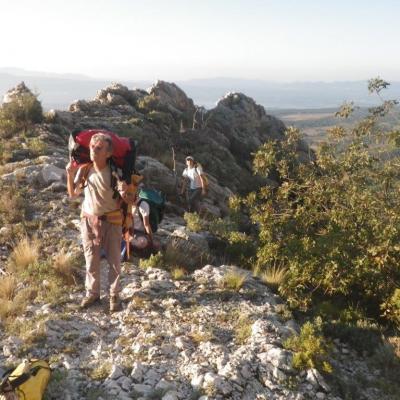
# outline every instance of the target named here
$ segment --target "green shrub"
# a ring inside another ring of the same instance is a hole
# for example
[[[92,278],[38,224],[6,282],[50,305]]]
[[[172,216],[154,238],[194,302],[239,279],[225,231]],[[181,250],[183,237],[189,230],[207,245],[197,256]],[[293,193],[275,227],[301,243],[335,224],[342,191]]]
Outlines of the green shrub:
[[[288,268],[285,283],[280,291],[293,306],[305,309],[311,305],[315,296],[324,297],[331,300],[346,299],[350,302],[359,302],[367,311],[369,316],[379,317],[379,309],[390,301],[400,280],[400,195],[400,172],[397,158],[386,158],[382,155],[388,148],[388,139],[390,132],[383,131],[378,123],[382,110],[370,109],[369,115],[354,127],[333,130],[328,141],[322,144],[314,154],[310,153],[309,162],[299,162],[298,151],[301,137],[299,131],[293,128],[287,130],[285,140],[266,142],[256,153],[254,159],[255,172],[263,176],[277,176],[281,186],[274,188],[266,186],[248,196],[246,200],[254,223],[259,227],[259,237],[260,245],[257,252],[258,265],[283,265]],[[377,92],[387,83],[374,80],[371,87]],[[385,107],[390,108],[394,103],[385,102]],[[342,115],[346,116],[350,110],[343,110]]]
[[[236,231],[237,231],[238,228],[236,223],[234,222],[229,218],[213,218],[212,220],[208,222],[208,231],[214,235],[221,238],[226,239],[230,237],[231,232]]]
[[[350,322],[345,322],[338,320],[327,321],[323,326],[323,332],[326,337],[337,338],[346,343],[361,354],[365,353],[370,354],[380,345],[382,344],[382,333],[378,324],[365,318]]]
[[[148,95],[138,100],[137,105],[138,110],[144,113],[147,113],[153,110],[159,109],[160,105],[159,99],[154,95]]]
[[[387,301],[383,302],[381,306],[381,310],[383,311],[383,316],[384,316],[397,325],[397,327],[400,327],[400,289],[396,288],[394,291],[392,296]]]
[[[197,213],[193,213],[185,212],[184,215],[184,219],[186,223],[187,228],[191,231],[194,232],[198,232],[204,230],[204,224],[200,217]]]
[[[228,245],[226,249],[226,255],[228,259],[232,262],[238,263],[242,266],[247,267],[251,267],[254,260],[253,259],[256,253],[256,244],[253,237],[241,232],[234,231],[229,234],[228,241]]]
[[[3,137],[10,137],[14,133],[20,130],[27,132],[28,128],[33,124],[42,122],[43,118],[43,112],[41,104],[38,100],[36,95],[29,92],[24,92],[7,103],[3,104],[0,111],[0,129]]]
[[[293,367],[300,370],[306,370],[310,368],[315,368],[328,373],[333,371],[328,359],[328,354],[329,346],[322,334],[322,318],[316,318],[314,322],[306,322],[301,328],[299,335],[294,335],[286,340],[284,343],[284,348],[294,351],[293,360]]]
[[[149,112],[147,116],[150,121],[153,122],[159,126],[168,130],[172,130],[173,129],[176,131],[178,127],[176,123],[170,113],[168,113],[160,111],[154,111],[154,110]]]
[[[37,156],[46,154],[48,147],[47,143],[40,139],[36,137],[31,139],[27,140],[27,145],[32,155]]]
[[[144,269],[149,268],[162,268],[164,265],[164,258],[162,253],[160,251],[156,254],[151,255],[148,259],[140,259],[139,263],[139,267]]]

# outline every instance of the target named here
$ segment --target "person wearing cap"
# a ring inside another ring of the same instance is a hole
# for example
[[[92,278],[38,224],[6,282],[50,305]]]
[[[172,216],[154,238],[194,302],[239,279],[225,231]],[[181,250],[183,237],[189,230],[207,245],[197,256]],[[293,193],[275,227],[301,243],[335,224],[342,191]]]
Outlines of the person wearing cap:
[[[186,167],[183,172],[182,177],[184,177],[181,191],[181,195],[185,194],[187,183],[188,182],[190,183],[189,188],[187,194],[187,204],[189,212],[199,212],[199,204],[202,196],[206,195],[206,187],[205,182],[203,176],[203,171],[201,166],[196,162],[192,156],[186,156]]]

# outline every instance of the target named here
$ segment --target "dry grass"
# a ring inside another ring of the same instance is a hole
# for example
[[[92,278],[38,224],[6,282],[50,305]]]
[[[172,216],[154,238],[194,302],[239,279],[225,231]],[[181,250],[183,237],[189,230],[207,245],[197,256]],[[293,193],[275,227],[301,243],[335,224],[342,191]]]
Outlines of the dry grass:
[[[3,300],[12,300],[16,292],[17,286],[17,282],[13,275],[8,275],[0,278],[0,299]]]
[[[89,377],[94,380],[103,380],[107,378],[110,374],[111,372],[112,366],[110,362],[104,362],[89,372]]]
[[[222,288],[226,288],[232,290],[239,291],[243,286],[247,279],[247,274],[242,272],[238,272],[232,271],[231,272],[227,272],[224,276],[221,282],[221,284]]]
[[[23,271],[30,265],[39,260],[40,241],[36,238],[31,239],[25,236],[17,243],[10,257],[10,267],[13,272],[19,273]]]
[[[12,322],[14,321],[7,321],[8,318],[14,318],[19,316],[23,314],[27,306],[36,296],[36,292],[30,288],[27,288],[19,290],[12,299],[0,299],[0,319],[6,327],[8,323]]]
[[[143,309],[147,307],[147,299],[142,296],[134,295],[131,300],[132,307],[136,309]]]
[[[26,200],[26,188],[18,185],[17,183],[7,184],[3,182],[0,182],[0,222],[10,224],[15,224],[19,222],[25,221],[26,213],[29,204]]]
[[[280,286],[282,285],[286,278],[287,271],[286,268],[280,267],[271,267],[261,274],[261,278],[262,282],[269,286],[272,290],[277,291]]]
[[[171,271],[171,275],[174,280],[182,280],[186,277],[187,273],[185,269],[180,267],[173,267]]]
[[[67,253],[63,250],[55,256],[52,265],[57,275],[61,277],[67,284],[76,284],[76,280],[74,275],[75,271],[74,257],[71,254]]]
[[[237,343],[241,345],[246,343],[247,339],[251,336],[252,321],[250,319],[247,315],[244,315],[240,316],[235,325],[234,330],[234,334],[236,342]]]
[[[206,328],[208,329],[204,330],[200,331],[201,330],[191,332],[189,335],[191,339],[192,339],[194,343],[199,344],[202,342],[207,342],[213,340],[215,337],[213,332],[212,329]]]
[[[47,331],[46,326],[44,321],[34,321],[22,324],[19,324],[19,337],[23,340],[25,344],[29,345],[43,341],[47,338]]]

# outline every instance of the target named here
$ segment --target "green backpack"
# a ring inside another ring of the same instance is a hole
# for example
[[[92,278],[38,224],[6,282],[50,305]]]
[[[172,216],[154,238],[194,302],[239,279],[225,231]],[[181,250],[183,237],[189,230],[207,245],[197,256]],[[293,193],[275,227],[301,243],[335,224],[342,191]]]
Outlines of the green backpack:
[[[149,220],[152,231],[154,233],[157,231],[158,227],[164,216],[166,199],[165,194],[159,191],[152,189],[140,189],[138,196],[139,198],[138,207],[142,201],[146,201],[149,204],[150,210]],[[139,214],[140,218],[141,216],[140,212]]]

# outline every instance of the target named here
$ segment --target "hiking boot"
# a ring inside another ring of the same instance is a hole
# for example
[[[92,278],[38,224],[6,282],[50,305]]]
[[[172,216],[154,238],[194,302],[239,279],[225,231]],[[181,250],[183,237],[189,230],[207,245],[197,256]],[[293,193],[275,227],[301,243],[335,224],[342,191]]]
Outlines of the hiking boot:
[[[114,312],[119,311],[122,309],[121,302],[118,295],[115,295],[110,297],[110,312]]]
[[[100,303],[100,297],[96,295],[90,295],[83,298],[80,304],[80,308],[84,309],[89,307],[98,303]]]

